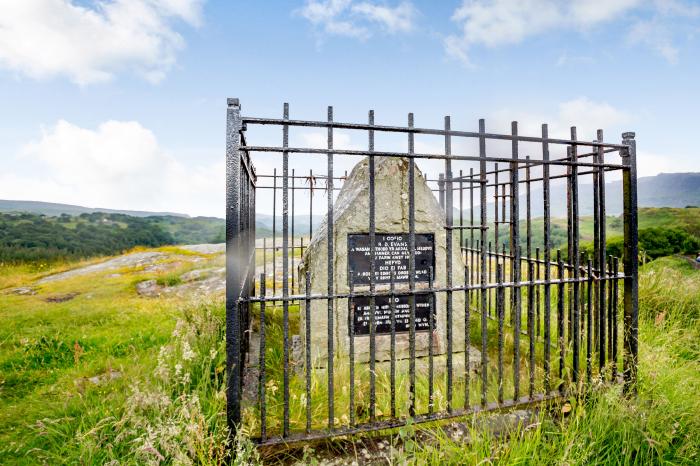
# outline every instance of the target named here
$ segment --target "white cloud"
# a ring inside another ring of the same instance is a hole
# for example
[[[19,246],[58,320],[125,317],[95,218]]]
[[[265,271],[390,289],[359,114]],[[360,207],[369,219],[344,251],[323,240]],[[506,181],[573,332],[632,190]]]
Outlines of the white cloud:
[[[178,21],[195,26],[201,24],[201,8],[204,0],[123,0],[95,1],[88,5],[70,0],[23,0],[14,2],[6,1],[0,2],[0,66],[35,79],[64,76],[81,85],[110,80],[117,72],[129,70],[152,82],[159,82],[176,61],[176,52],[184,46],[183,37],[173,29]]]
[[[606,102],[592,100],[586,97],[582,96],[562,102],[558,105],[556,111],[548,114],[536,114],[509,109],[502,109],[493,113],[491,119],[487,120],[488,130],[501,131],[510,131],[510,124],[512,120],[519,121],[519,133],[523,135],[537,136],[541,135],[541,123],[547,123],[550,137],[568,139],[570,135],[570,126],[576,126],[578,139],[587,140],[593,140],[596,136],[596,129],[606,129],[605,138],[608,141],[619,139],[621,132],[625,130],[625,126],[634,120],[629,112],[615,107]]]
[[[383,31],[390,34],[409,32],[413,29],[417,11],[411,2],[405,1],[393,6],[366,1],[358,2],[351,0],[307,0],[305,5],[295,12],[311,23],[324,34],[344,36],[365,40],[373,35],[373,26],[378,26]]]
[[[642,44],[652,49],[672,64],[678,59],[678,50],[673,44],[670,23],[674,17],[694,17],[700,15],[700,8],[677,0],[657,0],[653,2],[637,0],[463,0],[461,4],[454,12],[452,19],[460,28],[460,33],[445,36],[444,45],[447,55],[460,61],[469,68],[475,66],[469,54],[475,46],[495,47],[520,43],[528,38],[552,31],[569,29],[583,32],[605,23],[624,21],[629,24],[628,42],[632,44]],[[640,14],[646,14],[651,20],[640,20]]]
[[[650,48],[671,64],[676,64],[678,61],[679,50],[673,44],[671,40],[671,34],[664,24],[660,23],[657,19],[657,21],[639,21],[631,28],[627,36],[628,42],[632,44],[643,44]]]
[[[180,162],[161,147],[153,133],[136,121],[106,121],[94,129],[82,128],[61,119],[53,127],[46,129],[38,140],[25,144],[15,162],[23,169],[0,175],[0,198],[29,199],[102,207],[179,212],[223,216],[224,184],[225,174],[224,161],[211,165],[190,166]]]
[[[594,25],[598,23],[608,21],[616,18],[623,13],[642,4],[642,0],[578,0],[570,3],[569,18],[579,25]]]

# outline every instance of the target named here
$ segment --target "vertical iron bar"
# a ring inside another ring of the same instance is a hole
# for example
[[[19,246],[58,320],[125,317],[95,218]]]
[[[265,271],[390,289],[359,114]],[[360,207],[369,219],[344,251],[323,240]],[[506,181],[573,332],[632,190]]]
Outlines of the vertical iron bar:
[[[519,397],[520,379],[520,344],[521,322],[521,290],[520,286],[521,278],[521,259],[519,225],[519,166],[517,160],[519,156],[518,139],[517,141],[518,129],[517,122],[513,121],[511,124],[511,134],[514,136],[512,142],[512,157],[514,161],[510,163],[511,179],[511,210],[510,214],[512,245],[511,244],[512,264],[512,272],[514,285],[511,291],[513,298],[514,327],[513,332],[514,342],[513,355],[514,365],[513,369],[514,391],[514,398],[516,401]]]
[[[266,295],[266,278],[264,273],[260,275],[260,296],[261,300],[260,305],[260,325],[259,368],[259,378],[258,382],[259,394],[259,403],[261,430],[261,439],[263,442],[266,438],[266,397],[265,393],[266,375],[266,336],[265,332],[266,318],[265,314],[266,308],[265,293]]]
[[[528,290],[527,312],[528,316],[527,324],[527,328],[529,343],[529,398],[532,399],[534,395],[535,387],[535,352],[534,309],[534,294],[535,286],[533,285],[534,265],[531,258],[528,255],[527,259],[529,283]]]
[[[549,393],[551,389],[550,384],[550,357],[551,333],[550,322],[551,300],[551,266],[550,211],[550,167],[546,162],[543,166],[543,194],[544,216],[544,271],[545,275],[544,294],[544,387],[545,393]],[[542,149],[543,161],[549,161],[548,133],[548,128],[547,124],[542,124]]]
[[[374,130],[368,130],[369,168],[369,225],[370,247],[370,357],[370,422],[374,422],[376,418],[376,372],[375,368],[376,352],[376,333],[375,316],[376,310],[375,287],[376,278],[375,273],[376,236],[375,233],[376,228],[375,221],[375,159],[372,153],[374,150]],[[369,124],[374,126],[374,111],[370,110],[368,116]]]
[[[411,417],[415,416],[416,392],[416,386],[415,359],[416,355],[415,338],[415,254],[409,254],[409,305],[410,309],[409,326],[409,345],[410,361],[409,359],[410,399],[409,414]],[[409,251],[415,251],[415,158],[410,156],[409,161],[408,195],[409,199]],[[408,150],[409,154],[414,154],[414,134],[412,131],[408,133]],[[408,127],[413,129],[414,121],[414,117],[412,113],[408,113]]]
[[[226,277],[226,343],[227,403],[227,421],[231,438],[235,437],[241,418],[241,392],[242,384],[241,317],[238,303],[241,290],[241,269],[242,255],[240,249],[240,230],[241,188],[240,184],[241,170],[240,151],[241,137],[240,133],[242,126],[240,112],[241,107],[238,99],[227,99],[226,152]]]
[[[567,164],[566,169],[567,203],[567,247],[565,264],[570,267],[573,263],[572,251],[573,243],[572,188],[572,166]],[[571,284],[565,284],[568,302],[568,311],[565,305],[565,314],[567,334],[566,338],[570,341],[572,337],[573,305],[571,301]],[[567,146],[567,160],[571,161],[572,157],[571,146]],[[565,278],[572,271],[567,267],[564,272]],[[572,127],[572,139],[575,139],[575,128]]]
[[[295,233],[294,229],[295,223],[295,169],[292,169],[291,188],[291,255],[291,286],[290,288],[293,294],[295,291],[295,279],[294,275],[295,266],[294,268],[295,259],[294,255],[295,251]]]
[[[434,408],[434,350],[433,346],[434,342],[434,325],[435,325],[433,313],[434,309],[434,304],[432,299],[432,295],[429,295],[429,324],[428,343],[429,357],[428,380],[428,413],[432,415]],[[428,287],[432,294],[434,272],[433,267],[430,265],[428,280],[429,280]]]
[[[443,215],[445,212],[445,177],[443,173],[439,173],[438,178],[439,205],[443,212]]]
[[[571,167],[571,191],[572,213],[572,240],[573,272],[574,283],[573,284],[573,322],[572,326],[573,332],[573,360],[572,377],[575,384],[579,382],[580,360],[580,285],[579,281],[580,275],[579,230],[578,182],[578,156],[577,147],[574,143],[571,147],[571,158],[574,163]],[[572,140],[577,140],[576,127],[571,127],[571,134]]]
[[[474,182],[474,169],[470,167],[470,181],[469,185],[470,205],[470,234],[471,248],[474,249],[475,240],[474,233],[474,188],[473,190]],[[473,276],[475,273],[474,261],[475,259],[475,251],[472,250],[471,257],[472,261],[470,269],[470,283],[475,283],[475,277]],[[482,225],[482,229],[483,227],[486,225]]]
[[[605,170],[602,166],[598,168],[599,218],[599,242],[598,257],[599,275],[601,278],[598,289],[599,295],[599,342],[598,346],[599,352],[599,365],[602,377],[606,362],[606,281],[602,279],[605,277],[606,245],[606,218],[605,195]],[[604,163],[604,151],[602,146],[598,147],[597,162],[601,164]],[[597,130],[597,138],[599,142],[603,142],[603,130]]]
[[[600,208],[599,177],[600,171],[594,168],[592,176],[593,180],[593,212],[594,216],[593,247],[592,267],[595,274],[599,275],[600,269],[599,260],[601,248],[600,237]],[[599,330],[599,324],[600,306],[598,289],[601,283],[595,279],[593,283],[594,291],[593,301],[594,307],[592,310],[592,326],[594,351],[597,351],[599,344],[598,336]],[[599,163],[599,155],[596,153],[593,157],[594,162]]]
[[[503,385],[504,343],[504,302],[505,298],[504,294],[503,275],[502,264],[496,264],[496,281],[497,283],[496,304],[498,323],[498,403],[502,405],[504,400]]]
[[[396,332],[395,325],[396,321],[395,296],[395,273],[392,269],[390,273],[390,317],[391,321],[390,352],[390,376],[391,398],[391,417],[396,419],[396,336]]]
[[[536,315],[535,319],[536,323],[536,336],[538,339],[541,335],[541,308],[540,299],[541,291],[540,293],[541,286],[537,286],[535,290],[536,296],[535,295],[536,309]],[[540,280],[541,273],[540,270],[540,249],[541,248],[537,247],[535,257],[536,257],[535,272],[537,280]]]
[[[460,257],[463,257],[462,252],[465,245],[464,242],[464,229],[463,208],[464,210],[463,201],[463,173],[460,169],[459,176],[459,220],[460,224],[459,237]],[[464,255],[465,261],[466,264],[466,255]]]
[[[527,258],[532,258],[532,232],[531,209],[531,173],[529,161],[530,161],[530,156],[526,156],[527,163],[525,171],[526,181],[526,248],[526,252]],[[532,277],[528,276],[529,280],[532,281]]]
[[[564,273],[564,263],[562,259],[561,250],[557,248],[557,253],[558,283],[557,288],[558,292],[557,307],[557,316],[559,352],[559,376],[562,380],[564,376],[565,362],[565,324],[564,320],[565,308],[565,296]],[[560,384],[560,390],[564,389],[563,379]]]
[[[499,184],[498,177],[499,179],[499,166],[497,162],[494,165],[494,232],[493,245],[496,250],[491,250],[491,243],[489,243],[489,281],[491,280],[492,272],[492,265],[491,263],[495,257],[496,264],[498,264],[500,260],[498,256],[499,250],[499,218],[498,214],[499,210],[499,200],[498,196]],[[489,290],[489,311],[491,314],[491,301],[496,299],[497,289]],[[505,250],[502,251],[505,255]],[[505,258],[503,260],[505,264]]]
[[[333,126],[329,125],[327,131],[327,206],[327,269],[328,273],[327,284],[327,293],[329,297],[327,303],[327,322],[328,326],[327,330],[328,334],[327,348],[328,354],[328,428],[332,431],[334,424],[334,323],[333,315],[335,299],[331,297],[334,293],[334,229],[333,206],[334,183],[333,176]],[[329,106],[327,110],[327,118],[329,123],[333,123],[333,107]]]
[[[612,336],[613,330],[612,326],[613,318],[613,306],[612,299],[613,287],[611,278],[613,277],[612,268],[613,256],[609,255],[607,258],[607,272],[604,276],[608,279],[607,292],[607,347],[608,363],[612,363],[612,348],[613,340]],[[611,372],[611,380],[614,380],[614,374]]]
[[[354,340],[355,336],[354,321],[355,308],[353,298],[354,291],[353,272],[348,271],[349,295],[347,302],[349,337],[349,422],[351,428],[355,425],[355,351]],[[372,308],[370,306],[370,312],[372,312]]]
[[[277,176],[276,168],[273,169],[273,203],[272,226],[272,263],[273,283],[272,281],[273,289],[273,296],[277,295],[276,294],[276,251],[277,253],[276,244],[276,209],[277,187]]]
[[[630,393],[636,393],[638,350],[638,235],[637,190],[636,145],[634,132],[627,132],[622,135],[624,144],[628,146],[623,158],[623,164],[626,168],[623,172],[624,226],[624,335],[624,350],[623,373],[625,384],[625,392]]]
[[[465,401],[464,406],[465,410],[469,408],[470,404],[470,359],[471,337],[470,333],[471,329],[470,320],[470,308],[471,310],[470,301],[471,297],[469,287],[473,284],[470,280],[470,272],[468,264],[464,269],[465,297],[465,314],[464,318],[465,326],[465,351],[464,355],[465,361]]]
[[[283,281],[282,285],[283,297],[283,363],[284,367],[283,372],[283,390],[284,404],[283,437],[289,436],[289,416],[290,412],[289,399],[289,347],[290,343],[289,338],[289,303],[287,299],[289,295],[289,285],[288,281],[289,277],[289,242],[288,220],[289,206],[289,151],[283,150],[283,173],[282,212],[283,234],[283,259],[282,263],[283,271]],[[286,123],[283,126],[283,148],[288,148],[289,127]],[[283,110],[283,118],[285,121],[289,120],[289,105],[285,102]]]
[[[485,246],[487,242],[486,236],[487,234],[486,226],[487,222],[486,209],[486,153],[485,120],[480,118],[479,125],[480,186],[480,241],[481,247],[480,252],[481,256],[480,271],[481,299],[480,312],[481,310],[481,364],[482,386],[481,402],[482,406],[486,406],[487,402],[488,363],[487,320],[487,303],[486,272],[487,256]]]
[[[587,287],[586,291],[587,297],[587,310],[586,333],[586,376],[587,384],[590,385],[592,377],[592,347],[593,343],[592,334],[593,324],[592,326],[593,314],[593,284],[594,286],[592,263],[590,257],[587,260]]]
[[[493,243],[495,247],[496,260],[498,261],[498,257],[499,233],[499,218],[498,214],[499,210],[499,166],[497,162],[494,165],[494,234]]]
[[[307,270],[305,274],[305,292],[306,296],[305,305],[305,344],[306,366],[306,433],[308,434],[311,430],[311,369],[312,371],[311,362],[311,285],[310,272]]]
[[[314,183],[315,183],[313,175],[313,171],[314,170],[310,169],[309,174],[309,231],[309,242],[310,244],[313,232],[313,195]]]
[[[619,281],[617,277],[619,269],[618,259],[616,256],[613,260],[613,282],[612,280],[613,294],[612,300],[613,306],[612,311],[613,317],[611,333],[613,342],[612,347],[612,362],[613,380],[617,380],[618,340],[618,285]]]
[[[448,289],[446,293],[446,308],[447,355],[446,359],[447,367],[447,375],[446,379],[447,387],[447,411],[452,414],[452,404],[453,392],[452,388],[453,370],[453,362],[452,358],[453,348],[452,308],[453,304],[453,295],[451,289],[453,285],[453,268],[452,259],[453,237],[452,224],[453,226],[453,188],[451,159],[449,157],[445,159],[446,195],[445,205],[446,209],[446,223],[448,228],[446,232],[446,286]],[[449,116],[445,116],[445,155],[451,156],[451,137],[449,133],[451,129],[451,122]]]

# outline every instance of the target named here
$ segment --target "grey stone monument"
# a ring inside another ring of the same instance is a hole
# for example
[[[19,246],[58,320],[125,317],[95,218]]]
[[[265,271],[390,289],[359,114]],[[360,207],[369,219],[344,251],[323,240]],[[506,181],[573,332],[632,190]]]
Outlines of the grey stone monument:
[[[420,171],[416,167],[414,182],[416,251],[408,251],[409,214],[408,181],[409,162],[405,158],[375,157],[375,267],[377,291],[389,290],[389,283],[393,270],[396,295],[408,289],[408,254],[416,254],[416,290],[428,288],[429,266],[434,268],[434,288],[446,287],[446,235],[443,212]],[[335,293],[349,292],[349,275],[353,276],[354,292],[369,291],[369,162],[366,157],[355,166],[342,188],[334,206],[334,242],[333,268]],[[369,298],[354,298],[355,317],[349,320],[347,299],[336,299],[333,312],[335,357],[347,360],[350,335],[348,324],[354,325],[355,362],[369,362]],[[310,286],[312,294],[326,294],[328,285],[327,246],[327,217],[313,236],[299,267],[299,283],[303,284],[306,271],[310,271]],[[326,300],[312,300],[310,317],[312,365],[321,368],[327,366],[328,320],[328,305]],[[390,314],[388,298],[376,298],[375,313],[376,361],[390,361]],[[429,305],[430,295],[416,295],[416,357],[424,359],[429,353]],[[396,300],[396,358],[401,361],[409,358],[408,296],[399,296]],[[433,350],[436,357],[443,357],[447,349],[446,293],[436,293],[434,306],[435,318],[433,338]],[[452,301],[452,353],[464,353],[464,292],[454,291]],[[464,285],[464,265],[458,241],[453,241],[452,260],[453,286]],[[479,352],[472,348],[470,356],[474,369],[480,360]],[[301,314],[301,334],[304,339],[305,315],[302,303]],[[454,357],[455,371],[463,362],[464,357]]]

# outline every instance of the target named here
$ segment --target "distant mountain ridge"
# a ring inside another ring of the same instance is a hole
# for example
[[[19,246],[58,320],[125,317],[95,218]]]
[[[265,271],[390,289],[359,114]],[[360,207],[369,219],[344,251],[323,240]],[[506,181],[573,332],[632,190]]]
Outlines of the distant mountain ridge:
[[[85,213],[94,213],[98,212],[107,213],[122,214],[137,217],[162,216],[169,216],[189,218],[190,216],[186,214],[167,212],[157,212],[126,210],[102,208],[93,208],[75,205],[38,201],[16,200],[0,200],[0,212],[25,212],[50,216],[60,216],[61,214],[74,215],[79,215]]]
[[[700,173],[696,172],[689,173],[662,173],[658,175],[638,178],[638,207],[666,207],[683,208],[689,206],[700,206]],[[566,186],[562,179],[551,182],[550,193],[550,211],[553,218],[566,217],[567,213],[566,198]],[[606,215],[619,215],[623,212],[622,180],[606,182]],[[579,180],[579,216],[593,215],[593,186],[589,175]],[[542,181],[531,182],[531,214],[533,218],[544,216]],[[521,183],[519,189],[520,198],[519,202],[521,219],[526,215],[526,184]],[[490,188],[487,195],[490,214],[493,208],[493,192]],[[469,214],[469,205],[464,210],[466,219]],[[459,216],[459,211],[455,208],[455,215]]]

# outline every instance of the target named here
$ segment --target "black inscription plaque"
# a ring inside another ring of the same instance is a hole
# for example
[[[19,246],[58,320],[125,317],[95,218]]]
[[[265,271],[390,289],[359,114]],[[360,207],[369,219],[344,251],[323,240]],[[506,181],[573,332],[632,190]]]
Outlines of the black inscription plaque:
[[[415,256],[415,262],[416,282],[429,282],[430,267],[434,267],[435,260],[434,233],[415,233],[415,251],[409,251],[409,233],[375,233],[375,283],[390,283],[393,270],[395,283],[409,282],[409,257],[412,252]],[[368,233],[350,233],[348,237],[348,260],[349,270],[352,274],[354,285],[370,285],[370,237]]]
[[[370,298],[366,296],[352,298],[353,314],[353,326],[355,335],[369,335],[370,315]],[[376,296],[375,301],[375,322],[376,334],[391,334],[391,317],[390,296]],[[416,306],[415,315],[415,331],[429,331],[430,327],[429,320],[431,305],[434,300],[434,294],[416,294],[415,299]],[[395,295],[395,333],[402,333],[408,332],[410,328],[410,314],[409,295]],[[433,305],[434,324],[435,322],[435,310]]]

